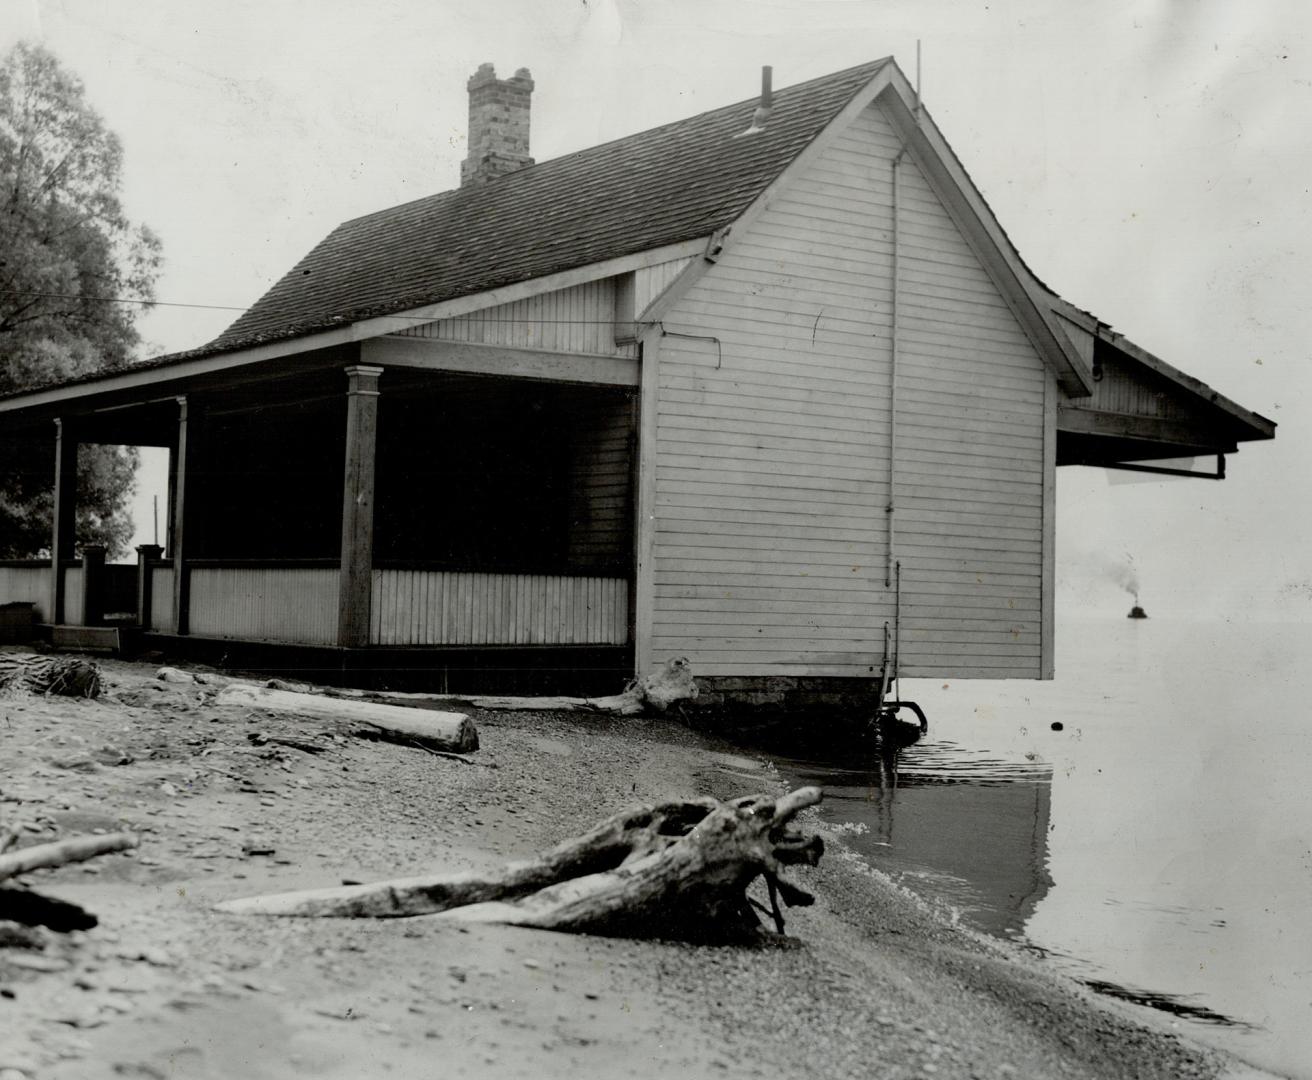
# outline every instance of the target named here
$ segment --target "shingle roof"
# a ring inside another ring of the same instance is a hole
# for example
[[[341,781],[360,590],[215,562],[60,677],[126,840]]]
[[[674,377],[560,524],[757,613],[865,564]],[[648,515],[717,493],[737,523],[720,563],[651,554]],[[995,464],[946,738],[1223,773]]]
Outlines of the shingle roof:
[[[758,102],[755,98],[519,170],[488,183],[448,191],[342,223],[214,341],[183,356],[205,355],[306,334],[375,316],[406,310],[706,235],[732,222],[883,66],[886,58],[774,92],[773,111],[764,132],[740,139]]]

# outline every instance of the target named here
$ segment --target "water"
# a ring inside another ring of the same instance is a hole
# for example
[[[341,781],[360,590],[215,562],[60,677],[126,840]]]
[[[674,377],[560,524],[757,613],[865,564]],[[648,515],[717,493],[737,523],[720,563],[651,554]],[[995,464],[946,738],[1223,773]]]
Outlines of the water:
[[[820,762],[778,761],[786,776],[825,787],[827,816],[866,826],[851,841],[872,863],[934,899],[949,902],[969,925],[1030,947],[1097,990],[1166,1011],[1179,1027],[1267,1069],[1312,1078],[1312,729],[1307,725],[1312,689],[1312,626],[1298,623],[1187,623],[1153,619],[1065,623],[1059,627],[1056,682],[905,682],[901,694],[925,706],[932,727],[926,741],[904,752],[896,791],[880,791],[867,775]]]

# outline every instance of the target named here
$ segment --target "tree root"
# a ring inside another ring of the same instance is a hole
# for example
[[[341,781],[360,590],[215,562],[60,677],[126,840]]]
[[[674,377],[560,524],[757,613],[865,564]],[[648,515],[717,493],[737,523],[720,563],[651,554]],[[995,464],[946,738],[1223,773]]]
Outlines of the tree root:
[[[75,657],[14,654],[0,654],[0,689],[11,688],[35,693],[87,698],[97,698],[102,689],[100,670],[95,663]]]
[[[784,865],[816,865],[824,849],[820,837],[804,835],[792,820],[799,811],[821,801],[819,788],[803,788],[776,799],[757,794],[726,803],[707,798],[672,801],[628,809],[532,860],[493,871],[387,881],[365,885],[255,897],[225,902],[217,910],[230,913],[327,917],[403,917],[443,913],[451,919],[605,935],[693,940],[721,939],[758,931],[761,924],[745,891],[759,875],[765,877],[775,931],[783,933],[784,919],[779,905],[806,906],[814,898],[780,876]]]

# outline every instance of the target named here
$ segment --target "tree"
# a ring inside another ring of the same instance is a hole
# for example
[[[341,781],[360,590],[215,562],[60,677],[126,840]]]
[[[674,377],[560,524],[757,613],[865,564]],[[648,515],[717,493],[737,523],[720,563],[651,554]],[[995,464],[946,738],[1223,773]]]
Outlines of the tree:
[[[81,81],[61,67],[52,53],[37,44],[18,43],[0,61],[0,395],[123,366],[131,362],[140,340],[135,323],[145,303],[151,301],[160,259],[160,241],[145,227],[130,223],[120,201],[122,150],[119,140],[87,102]],[[0,482],[0,558],[35,554],[49,546],[53,434],[49,445],[27,438],[7,456]],[[124,511],[136,465],[135,449],[85,445],[79,455],[78,541],[106,543],[114,554],[122,554],[133,529]]]

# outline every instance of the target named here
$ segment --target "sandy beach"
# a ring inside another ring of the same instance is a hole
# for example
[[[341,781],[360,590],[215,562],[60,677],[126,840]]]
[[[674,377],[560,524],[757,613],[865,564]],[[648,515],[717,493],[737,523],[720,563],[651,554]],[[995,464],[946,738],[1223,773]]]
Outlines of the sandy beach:
[[[764,936],[758,945],[713,946],[598,938],[493,926],[463,926],[438,917],[375,921],[275,919],[215,913],[218,901],[263,893],[487,866],[544,849],[626,805],[674,795],[778,793],[781,783],[768,762],[664,720],[470,710],[483,742],[471,765],[407,747],[348,738],[309,718],[213,704],[215,684],[162,683],[154,665],[104,662],[108,690],[98,701],[10,696],[0,701],[0,825],[20,829],[22,845],[100,830],[139,832],[139,849],[28,876],[28,885],[93,911],[98,927],[0,948],[0,1077],[63,1080],[106,1077],[787,1077],[1233,1077],[1260,1075],[1179,1036],[1148,1012],[1096,997],[1017,950],[964,929],[856,858],[830,830],[820,867],[792,874],[818,897],[815,907],[791,910],[786,937]],[[279,743],[279,736],[314,742],[318,753]]]

